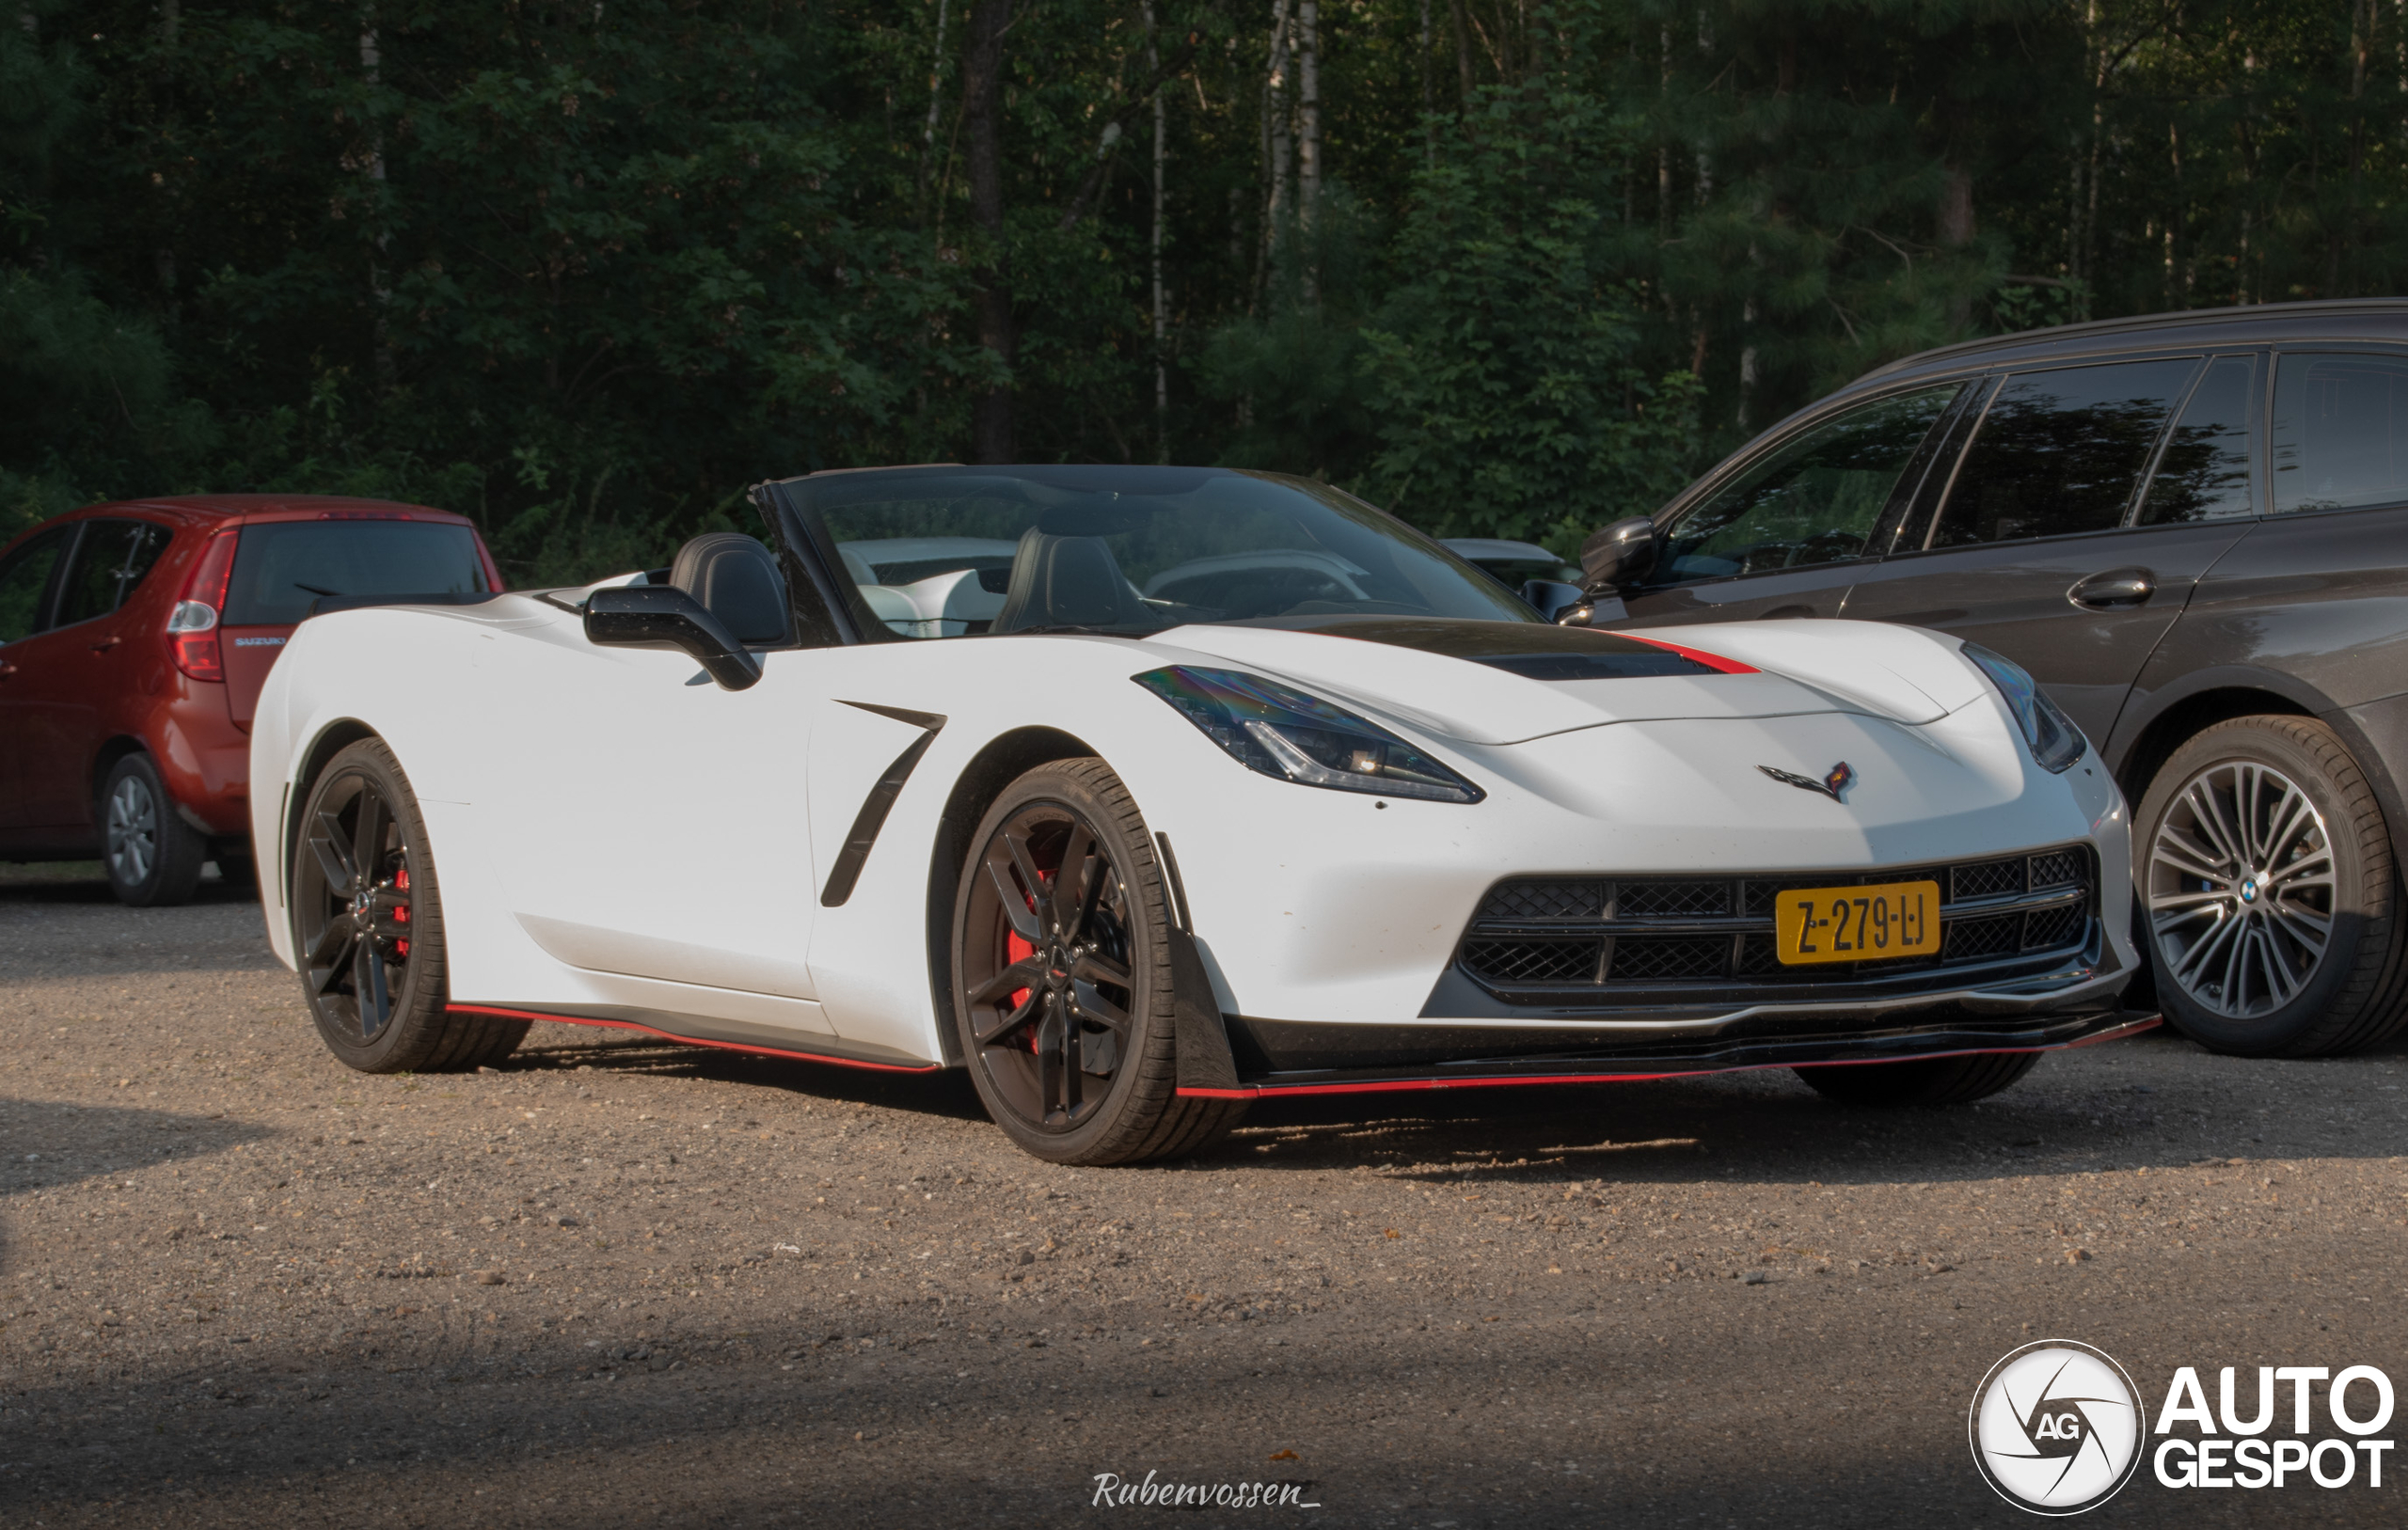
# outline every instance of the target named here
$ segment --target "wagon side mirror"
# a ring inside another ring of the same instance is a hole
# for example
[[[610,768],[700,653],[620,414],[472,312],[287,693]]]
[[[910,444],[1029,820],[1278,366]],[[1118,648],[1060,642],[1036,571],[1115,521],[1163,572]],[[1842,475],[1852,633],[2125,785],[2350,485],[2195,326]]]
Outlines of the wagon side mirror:
[[[710,611],[683,590],[669,586],[608,588],[594,591],[585,605],[584,628],[588,640],[598,646],[678,649],[694,658],[719,686],[729,690],[748,689],[761,678],[761,665]]]
[[[1658,538],[1652,519],[1642,516],[1627,518],[1611,524],[1592,534],[1580,547],[1579,558],[1588,593],[1593,596],[1609,592],[1640,582],[1653,569],[1657,557]]]
[[[1533,579],[1523,583],[1519,592],[1522,599],[1535,608],[1544,620],[1555,622],[1566,611],[1580,605],[1583,600],[1583,591],[1577,586],[1554,580]]]

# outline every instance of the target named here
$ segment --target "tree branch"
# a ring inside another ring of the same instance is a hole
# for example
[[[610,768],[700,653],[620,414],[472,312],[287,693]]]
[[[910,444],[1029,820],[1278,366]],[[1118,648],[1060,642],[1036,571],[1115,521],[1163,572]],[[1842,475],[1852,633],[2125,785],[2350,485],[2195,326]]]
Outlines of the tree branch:
[[[1084,175],[1058,225],[1058,231],[1068,232],[1085,215],[1095,198],[1102,191],[1114,150],[1124,135],[1121,130],[1163,87],[1185,71],[1200,49],[1201,34],[1192,30],[1186,41],[1165,57],[1143,87],[1127,98],[1119,110],[1101,124],[1096,160]]]

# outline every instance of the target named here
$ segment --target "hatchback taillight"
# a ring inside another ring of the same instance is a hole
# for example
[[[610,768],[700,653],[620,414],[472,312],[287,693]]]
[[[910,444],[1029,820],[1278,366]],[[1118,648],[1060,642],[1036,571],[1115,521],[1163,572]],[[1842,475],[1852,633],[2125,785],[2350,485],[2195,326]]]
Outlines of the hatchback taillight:
[[[166,633],[170,659],[182,673],[195,680],[222,683],[225,674],[217,629],[230,575],[239,529],[230,528],[215,534],[194,568],[166,623]]]

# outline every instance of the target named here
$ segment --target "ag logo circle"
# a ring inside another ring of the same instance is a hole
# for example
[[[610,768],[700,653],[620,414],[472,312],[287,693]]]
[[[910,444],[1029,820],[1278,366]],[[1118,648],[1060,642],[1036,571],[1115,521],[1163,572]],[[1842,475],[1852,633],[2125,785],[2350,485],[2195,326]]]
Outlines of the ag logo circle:
[[[2010,1503],[2034,1513],[2055,1516],[2078,1514],[2107,1501],[2130,1480],[2139,1464],[2144,1435],[2136,1390],[2123,1367],[2100,1350],[2073,1341],[2049,1340],[2020,1347],[1998,1362],[1977,1390],[1969,1414],[1969,1432],[1975,1463],[1989,1485]]]

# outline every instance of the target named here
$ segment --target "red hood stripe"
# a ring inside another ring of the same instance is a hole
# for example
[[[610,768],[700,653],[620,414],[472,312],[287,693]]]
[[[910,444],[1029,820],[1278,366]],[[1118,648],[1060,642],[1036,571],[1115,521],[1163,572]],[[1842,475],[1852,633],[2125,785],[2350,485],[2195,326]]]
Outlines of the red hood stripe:
[[[1728,658],[1671,642],[1641,633],[1613,628],[1616,636],[1665,650],[1720,673],[1733,674],[1751,674],[1763,672],[1757,668]]]

